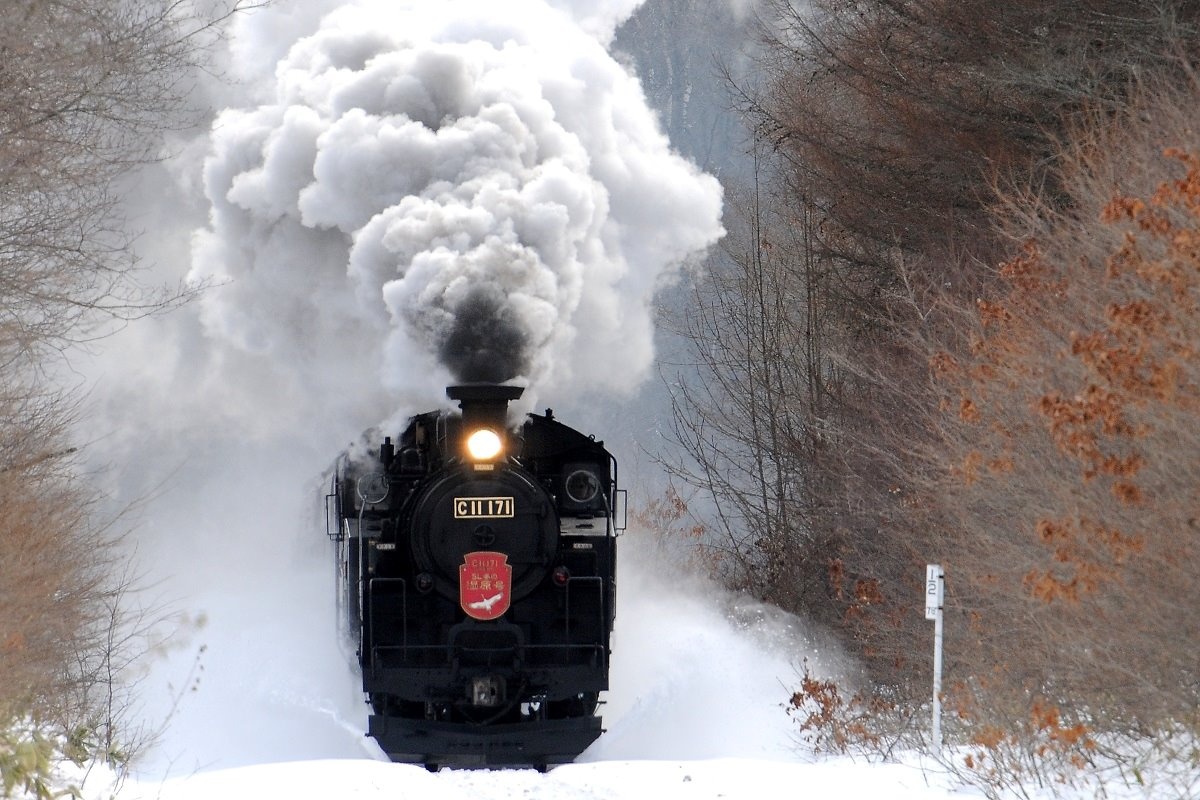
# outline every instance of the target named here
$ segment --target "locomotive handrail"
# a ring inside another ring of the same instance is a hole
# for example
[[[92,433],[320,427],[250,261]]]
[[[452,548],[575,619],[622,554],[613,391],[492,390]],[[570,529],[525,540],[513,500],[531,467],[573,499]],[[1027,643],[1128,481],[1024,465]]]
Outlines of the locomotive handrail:
[[[613,527],[614,535],[627,529],[627,495],[626,490],[619,488],[618,471],[618,464],[614,454],[608,453],[612,474],[611,497],[606,497],[608,517]],[[626,500],[621,504],[622,512],[622,521],[618,524],[615,511],[617,505],[616,498],[621,497]]]
[[[628,507],[627,490],[623,489],[617,489],[614,496],[621,499],[619,504],[615,502],[609,512],[613,525],[614,535],[624,532],[627,528],[627,519]],[[619,524],[616,515],[616,509],[619,505],[621,512],[621,518]]]
[[[438,445],[439,450],[445,455],[448,449],[446,446],[449,439],[449,431],[448,418],[443,415],[439,415],[435,421],[435,439]]]
[[[357,529],[358,546],[357,550],[358,566],[357,573],[358,605],[360,612],[363,607],[363,601],[366,594],[364,581],[366,562],[366,542],[363,533],[363,516],[366,504],[364,502],[360,504]],[[374,593],[370,591],[370,612],[366,618],[373,620],[374,616]],[[360,643],[362,640],[362,622],[360,618]]]

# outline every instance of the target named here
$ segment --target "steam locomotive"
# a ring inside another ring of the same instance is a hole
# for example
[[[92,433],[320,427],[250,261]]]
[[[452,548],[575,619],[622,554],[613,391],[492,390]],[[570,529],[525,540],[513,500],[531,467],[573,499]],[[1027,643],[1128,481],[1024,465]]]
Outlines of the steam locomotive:
[[[602,443],[559,422],[548,409],[510,428],[507,405],[523,393],[522,386],[470,383],[446,389],[462,412],[437,411],[416,415],[398,437],[371,443],[370,450],[345,453],[336,464],[327,503],[330,536],[336,543],[342,613],[357,647],[364,692],[371,708],[368,731],[393,761],[454,766],[546,765],[571,761],[600,735],[599,694],[608,688],[610,641],[615,614],[615,572],[618,490],[616,461]]]

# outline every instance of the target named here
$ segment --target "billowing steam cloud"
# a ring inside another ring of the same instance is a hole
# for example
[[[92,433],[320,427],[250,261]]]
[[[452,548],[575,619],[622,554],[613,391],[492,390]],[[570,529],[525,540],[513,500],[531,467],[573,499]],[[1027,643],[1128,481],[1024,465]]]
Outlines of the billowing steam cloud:
[[[232,74],[239,94],[199,141],[166,166],[184,180],[167,187],[149,177],[131,201],[131,216],[148,221],[147,260],[182,268],[180,229],[191,233],[191,280],[209,284],[195,304],[131,326],[96,354],[92,458],[119,468],[99,473],[117,505],[135,504],[141,513],[135,543],[149,583],[197,623],[190,639],[183,632],[139,692],[150,729],[170,720],[154,769],[362,754],[365,713],[357,678],[339,644],[319,475],[365,427],[435,406],[452,380],[525,378],[528,404],[539,391],[563,411],[595,389],[633,388],[652,362],[651,300],[666,275],[721,234],[719,184],[673,154],[635,80],[604,50],[616,24],[639,0],[560,0],[557,8],[534,0],[277,0],[240,18],[230,37]],[[187,184],[203,157],[203,207]]]
[[[332,11],[286,51],[259,106],[222,112],[214,125],[204,184],[212,206],[209,227],[194,237],[192,279],[219,284],[202,299],[206,333],[244,353],[318,370],[329,360],[352,359],[376,372],[384,389],[404,393],[415,384],[522,378],[543,392],[630,387],[643,378],[652,360],[651,300],[664,275],[720,237],[721,192],[717,182],[671,152],[636,82],[603,48],[617,21],[637,3],[562,3],[558,9],[539,2],[360,0]]]

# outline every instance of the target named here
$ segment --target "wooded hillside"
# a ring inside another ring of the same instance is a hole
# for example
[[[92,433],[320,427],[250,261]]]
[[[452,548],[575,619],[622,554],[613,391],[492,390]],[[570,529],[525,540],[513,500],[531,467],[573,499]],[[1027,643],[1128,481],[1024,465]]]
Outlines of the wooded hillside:
[[[763,25],[763,85],[738,89],[757,146],[758,180],[736,191],[726,250],[696,285],[693,308],[677,323],[701,372],[676,390],[676,438],[687,455],[674,470],[701,510],[707,560],[730,583],[833,628],[865,667],[870,707],[900,720],[929,700],[931,630],[922,613],[924,564],[942,563],[948,576],[946,693],[957,741],[979,746],[974,768],[985,772],[1025,756],[1086,764],[1106,733],[1146,738],[1198,725],[1200,594],[1194,569],[1200,477],[1196,349],[1200,344],[1200,94],[1197,3],[868,1],[815,3],[811,11],[780,2]],[[881,712],[845,741],[884,735]]]

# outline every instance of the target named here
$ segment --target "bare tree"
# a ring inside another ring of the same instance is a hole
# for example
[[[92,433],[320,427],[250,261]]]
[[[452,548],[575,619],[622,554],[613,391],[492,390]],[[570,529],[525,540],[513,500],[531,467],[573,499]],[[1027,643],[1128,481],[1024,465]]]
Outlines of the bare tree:
[[[895,277],[887,259],[894,248],[940,257],[951,247],[983,237],[973,251],[991,263],[988,180],[1013,171],[1050,181],[1056,131],[1073,115],[1098,106],[1120,107],[1131,79],[1146,72],[1178,72],[1177,55],[1195,41],[1198,8],[1191,2],[1144,3],[1133,0],[1091,0],[1082,3],[1057,0],[1017,4],[936,0],[892,0],[854,4],[817,2],[811,9],[780,1],[769,27],[764,27],[766,90],[743,98],[761,141],[773,143],[805,176],[824,217],[850,236],[829,237],[827,247],[850,261],[869,260],[883,283]]]
[[[830,383],[836,379],[836,369],[822,349],[822,279],[810,245],[814,235],[811,209],[793,210],[768,193],[762,178],[763,163],[756,159],[755,179],[744,192],[730,192],[738,218],[726,222],[732,230],[680,314],[668,323],[685,347],[675,373],[668,377],[674,415],[674,438],[684,457],[666,465],[672,474],[710,497],[706,544],[720,559],[727,581],[795,611],[820,612],[825,562],[833,558],[818,509],[805,502],[815,496],[803,483],[819,474],[810,467],[830,448],[822,426]]]
[[[219,38],[222,21],[248,4],[240,0],[217,0],[200,11],[184,0],[11,0],[0,28],[0,507],[0,707],[0,756],[12,742],[10,726],[50,726],[62,736],[37,741],[68,756],[111,752],[111,735],[95,738],[97,720],[112,719],[111,695],[96,688],[117,678],[124,632],[118,597],[130,578],[117,557],[114,521],[97,517],[95,494],[77,470],[71,437],[77,399],[55,386],[50,377],[57,359],[72,346],[104,335],[116,323],[170,308],[187,298],[176,290],[140,286],[130,231],[120,213],[119,181],[159,155],[163,132],[195,121],[187,102],[192,82]],[[43,781],[43,774],[9,775],[22,761],[0,757],[5,781]],[[90,731],[87,747],[82,747],[79,731]]]
[[[179,297],[178,289],[154,290],[138,285],[130,231],[121,217],[117,184],[133,168],[157,157],[164,131],[190,122],[188,98],[197,69],[219,32],[218,24],[246,3],[232,0],[201,18],[180,0],[69,2],[53,0],[15,0],[7,5],[0,33],[0,272],[0,365],[34,364],[48,352],[103,332],[105,322],[135,317],[171,306]]]

